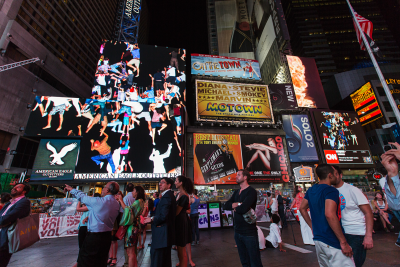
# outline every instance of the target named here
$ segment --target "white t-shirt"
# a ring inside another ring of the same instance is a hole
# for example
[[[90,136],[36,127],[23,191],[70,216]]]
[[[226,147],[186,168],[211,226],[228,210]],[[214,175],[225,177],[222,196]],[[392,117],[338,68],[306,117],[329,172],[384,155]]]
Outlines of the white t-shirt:
[[[277,212],[278,210],[278,202],[276,198],[273,198],[273,202],[271,206],[271,211],[273,212]]]
[[[276,249],[278,246],[278,244],[282,242],[282,241],[279,228],[277,224],[273,223],[271,223],[270,227],[270,231],[269,235],[264,239],[268,240]]]
[[[343,227],[346,234],[359,235],[363,236],[366,232],[366,227],[365,218],[364,214],[359,207],[361,205],[369,205],[369,201],[362,192],[361,190],[345,182],[342,187],[338,188],[340,201],[341,215],[342,216],[341,221]]]

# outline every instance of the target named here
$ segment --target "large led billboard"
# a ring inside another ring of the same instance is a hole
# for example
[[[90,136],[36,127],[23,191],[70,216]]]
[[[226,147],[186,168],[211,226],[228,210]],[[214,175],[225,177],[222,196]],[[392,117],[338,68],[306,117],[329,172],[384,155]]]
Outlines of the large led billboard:
[[[297,108],[297,103],[296,96],[294,92],[294,89],[292,84],[271,84],[267,87],[269,88],[271,103],[274,110],[282,110],[293,109]]]
[[[218,47],[218,52],[220,56],[235,57],[239,58],[254,59],[254,55],[252,35],[252,25],[249,18],[247,10],[246,0],[215,0],[215,16],[217,29]]]
[[[382,117],[383,115],[378,102],[375,94],[370,82],[368,82],[359,89],[350,95],[354,108],[354,109],[359,117],[362,126],[366,125]]]
[[[243,169],[240,141],[240,135],[195,133],[193,135],[194,144],[193,142],[194,152],[194,180],[195,184],[236,184],[236,174],[238,170]]]
[[[255,80],[261,80],[260,67],[258,61],[249,59],[226,57],[211,55],[195,54],[191,54],[191,75],[200,75],[217,77],[236,78]]]
[[[201,80],[196,80],[196,113],[198,121],[226,121],[224,120],[242,121],[252,123],[262,122],[269,123],[274,123],[268,88],[266,85],[231,83]]]
[[[70,180],[74,179],[74,173],[78,155],[79,155],[80,145],[80,140],[70,139],[42,139],[39,145],[37,155],[32,169],[31,180]]]
[[[193,135],[194,145],[194,181],[196,185],[209,184],[236,184],[236,174],[239,169],[247,169],[252,176],[249,182],[256,183],[283,182],[289,182],[289,178],[287,156],[284,147],[284,138],[279,136],[224,134],[196,133]]]
[[[286,141],[290,159],[291,162],[317,162],[319,161],[310,122],[307,115],[302,114],[300,115],[282,115],[283,124],[283,128],[286,134]]]
[[[287,55],[287,59],[296,96],[297,100],[298,107],[323,108],[329,108],[322,85],[317,67],[314,58],[307,58]]]
[[[318,135],[320,146],[328,164],[338,164],[344,166],[349,166],[349,165],[365,167],[373,167],[373,164],[366,138],[360,122],[355,112],[338,112],[316,110],[312,112],[315,127]]]

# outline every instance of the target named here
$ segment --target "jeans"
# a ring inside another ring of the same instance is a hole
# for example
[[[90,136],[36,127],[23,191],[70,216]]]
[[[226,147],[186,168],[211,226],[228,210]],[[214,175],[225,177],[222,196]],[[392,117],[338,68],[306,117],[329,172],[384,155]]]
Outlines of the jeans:
[[[261,256],[260,256],[258,236],[257,235],[253,236],[246,236],[235,232],[234,236],[238,251],[240,259],[241,262],[243,267],[262,267]]]
[[[283,205],[278,207],[278,211],[281,221],[281,223],[282,227],[286,227],[287,225],[285,210]]]
[[[11,252],[10,254],[8,248],[8,247],[7,245],[7,249],[3,250],[0,250],[0,267],[7,267],[8,264],[12,256]]]
[[[192,241],[195,242],[196,240],[196,235],[197,237],[197,241],[199,241],[199,226],[198,228],[199,213],[195,214],[190,214],[191,223],[192,229]]]
[[[400,210],[392,210],[393,214],[395,215],[399,222],[400,222]],[[397,240],[397,243],[400,243],[400,232]]]
[[[115,165],[113,161],[111,152],[105,155],[99,155],[91,157],[91,158],[98,166],[102,161],[100,160],[106,159],[109,163],[112,169],[112,172],[115,173]]]
[[[121,114],[125,112],[130,116],[132,116],[132,114],[131,107],[129,106],[122,105],[122,106],[118,112],[117,113],[117,114]]]
[[[358,235],[345,234],[346,239],[353,251],[353,256],[354,262],[356,267],[360,267],[364,264],[366,257],[366,251],[364,248],[363,244],[364,236]]]

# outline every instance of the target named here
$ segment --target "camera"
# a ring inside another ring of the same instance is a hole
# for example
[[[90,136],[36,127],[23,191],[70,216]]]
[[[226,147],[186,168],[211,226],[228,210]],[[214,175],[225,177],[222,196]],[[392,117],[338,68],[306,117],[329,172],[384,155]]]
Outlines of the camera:
[[[397,149],[396,146],[388,144],[386,145],[384,145],[384,150],[385,152],[390,150],[393,149]]]

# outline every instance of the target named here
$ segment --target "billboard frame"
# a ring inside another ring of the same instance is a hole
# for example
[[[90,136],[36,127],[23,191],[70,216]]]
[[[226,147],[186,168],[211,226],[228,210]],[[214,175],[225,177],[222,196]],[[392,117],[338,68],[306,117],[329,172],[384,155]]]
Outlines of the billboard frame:
[[[233,121],[238,124],[252,124],[271,125],[275,124],[275,120],[273,112],[273,110],[271,102],[269,89],[268,85],[262,84],[258,84],[258,86],[265,86],[266,88],[268,98],[270,113],[271,111],[271,122],[262,121],[264,122],[256,121],[252,121],[235,119],[231,119],[227,118],[226,120],[222,120],[216,119],[212,120],[204,119],[200,119],[198,109],[198,98],[197,81],[209,82],[218,83],[233,83],[236,85],[255,85],[257,84],[245,83],[226,82],[224,81],[204,80],[196,79],[194,83],[195,89],[196,112],[196,121],[199,122],[219,122],[223,123]]]

